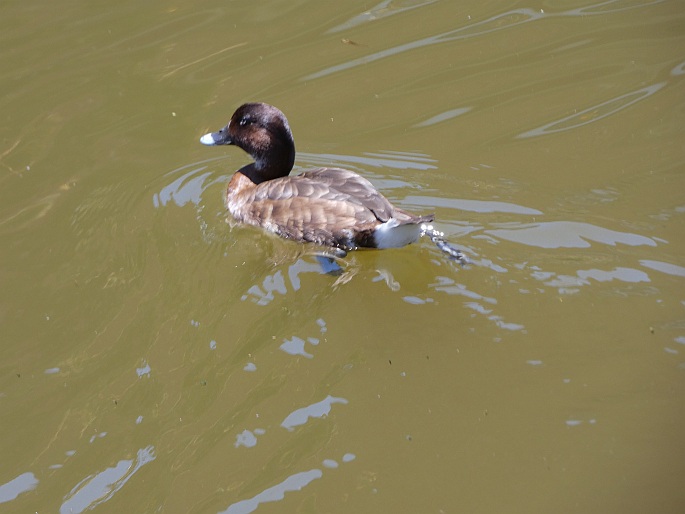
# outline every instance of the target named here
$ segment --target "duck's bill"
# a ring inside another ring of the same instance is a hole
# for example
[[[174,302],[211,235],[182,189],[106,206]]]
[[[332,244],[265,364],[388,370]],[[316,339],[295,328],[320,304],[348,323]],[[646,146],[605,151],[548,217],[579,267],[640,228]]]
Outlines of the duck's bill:
[[[208,133],[204,135],[200,138],[200,142],[205,145],[211,146],[220,145],[228,145],[233,143],[228,136],[226,130],[222,129],[221,131]]]

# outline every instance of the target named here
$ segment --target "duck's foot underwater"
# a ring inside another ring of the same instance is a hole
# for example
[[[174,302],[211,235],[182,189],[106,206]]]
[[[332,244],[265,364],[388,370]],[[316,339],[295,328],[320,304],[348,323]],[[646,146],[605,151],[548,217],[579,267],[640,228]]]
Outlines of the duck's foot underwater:
[[[346,262],[342,258],[347,255],[347,251],[337,248],[331,248],[321,251],[315,252],[314,255],[321,268],[322,272],[330,276],[337,277],[332,286],[335,287],[348,283],[356,274],[358,270],[358,266],[348,266]]]
[[[336,261],[334,257],[330,255],[320,254],[316,254],[315,256],[323,272],[323,273],[334,276],[338,276],[342,274],[344,270]]]
[[[444,233],[436,230],[432,225],[424,224],[421,226],[422,234],[428,236],[432,242],[436,245],[438,249],[448,255],[450,259],[456,260],[459,264],[464,265],[469,263],[469,261],[465,254],[460,250],[454,247],[447,242],[444,237]]]
[[[347,251],[336,247],[328,247],[324,248],[318,248],[312,253],[321,267],[323,273],[335,276],[343,275],[344,269],[340,263],[344,263],[343,258],[347,256]]]

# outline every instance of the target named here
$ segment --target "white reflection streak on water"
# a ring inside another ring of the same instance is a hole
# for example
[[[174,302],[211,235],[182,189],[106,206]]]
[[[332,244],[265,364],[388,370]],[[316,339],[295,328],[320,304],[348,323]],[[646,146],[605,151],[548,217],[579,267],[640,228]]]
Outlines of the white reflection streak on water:
[[[676,76],[685,75],[685,62],[682,62],[672,69],[670,73],[672,76]]]
[[[305,349],[305,341],[297,336],[293,336],[292,339],[287,339],[281,344],[279,348],[286,353],[295,356],[299,355],[305,357],[309,359],[313,358],[313,355],[306,352]]]
[[[315,417],[320,418],[327,416],[330,412],[333,404],[348,404],[347,400],[343,398],[339,398],[328,395],[324,400],[296,410],[287,416],[281,424],[282,427],[290,431],[294,430],[294,427],[300,426],[306,424],[309,418]]]
[[[516,136],[518,138],[527,138],[565,131],[579,127],[600,120],[616,113],[652,95],[663,88],[668,82],[660,82],[625,94],[590,107],[563,118],[534,129],[527,131]]]
[[[542,282],[549,287],[556,288],[559,294],[573,294],[578,293],[580,287],[592,285],[592,280],[599,282],[609,282],[616,281],[631,284],[643,282],[647,283],[651,281],[648,275],[642,271],[631,268],[621,267],[617,267],[612,270],[607,271],[598,269],[578,270],[575,275],[558,275],[553,272],[546,272],[539,269],[533,269],[531,277]]]
[[[320,341],[318,338],[308,337],[306,341],[298,336],[294,336],[290,339],[286,338],[279,348],[286,353],[295,356],[302,356],[311,360],[314,356],[305,350],[305,344],[308,343],[314,346],[318,345]]]
[[[392,5],[394,0],[386,0],[381,3],[341,24],[327,31],[327,33],[333,33],[352,28],[365,23],[381,19],[427,5],[434,3],[438,0],[427,0],[414,3],[401,7]]]
[[[261,285],[252,285],[245,294],[241,296],[241,301],[250,300],[258,305],[263,306],[267,305],[275,299],[275,292],[283,296],[288,295],[288,283],[293,291],[298,291],[301,287],[301,282],[300,275],[304,273],[311,273],[322,275],[341,269],[335,261],[326,261],[325,259],[316,263],[310,263],[300,258],[293,264],[288,267],[287,276],[289,281],[286,281],[282,270],[278,270],[274,273],[266,276],[262,281]]]
[[[472,107],[462,107],[449,110],[436,115],[412,126],[418,128],[419,128],[428,126],[443,122],[447,120],[452,119],[459,116],[467,113],[474,109]]]
[[[252,431],[246,429],[241,433],[236,436],[236,441],[233,446],[237,448],[242,446],[247,448],[251,448],[257,445],[257,436],[265,435],[266,431],[260,428],[257,428]]]
[[[293,290],[297,291],[301,288],[301,283],[299,275],[303,273],[312,273],[321,274],[323,271],[321,266],[317,263],[307,263],[302,259],[298,259],[296,262],[288,267],[288,276],[293,289]]]
[[[608,271],[598,269],[580,270],[576,272],[580,278],[586,280],[591,279],[600,282],[608,282],[616,280],[628,283],[650,282],[649,276],[645,272],[631,268],[621,267],[617,267],[612,270]]]
[[[284,296],[288,293],[288,288],[282,271],[278,270],[274,274],[268,275],[263,279],[261,286],[255,284],[249,288],[246,294],[241,297],[242,301],[250,299],[258,305],[267,305],[276,298],[274,293],[278,293]],[[302,273],[311,273],[322,274],[326,272],[317,264],[308,263],[299,258],[296,262],[288,267],[288,278],[293,291],[298,291],[301,286],[299,275]]]
[[[120,460],[116,466],[108,468],[100,473],[86,477],[74,487],[66,497],[60,508],[60,514],[77,514],[95,507],[111,499],[141,467],[155,459],[153,445],[138,450],[136,460]]]
[[[646,260],[640,260],[640,264],[643,266],[669,275],[681,277],[685,277],[685,267],[659,261],[644,259]]]
[[[497,213],[495,212],[529,215],[541,215],[544,213],[539,210],[510,203],[505,202],[472,200],[444,198],[425,196],[415,196],[411,195],[406,197],[403,202],[419,206],[442,207],[481,213]]]
[[[21,494],[27,492],[36,488],[39,482],[39,481],[32,472],[26,472],[4,484],[0,485],[0,503],[4,503],[9,502],[17,498]]]
[[[283,277],[282,272],[279,270],[272,275],[267,275],[262,282],[262,287],[254,285],[249,288],[246,294],[241,297],[242,302],[243,301],[250,299],[258,305],[264,306],[269,304],[275,297],[274,292],[280,293],[282,295],[288,294]]]
[[[225,510],[217,514],[248,514],[254,512],[259,506],[262,503],[272,502],[282,500],[287,492],[298,491],[305,487],[312,481],[322,477],[323,473],[320,469],[311,469],[311,470],[294,474],[290,476],[280,483],[263,491],[250,499],[240,501],[231,505]]]
[[[506,322],[501,315],[494,314],[492,309],[483,304],[496,305],[497,301],[495,298],[483,296],[471,290],[467,289],[465,285],[456,283],[452,278],[441,276],[436,276],[437,283],[428,285],[436,291],[445,293],[449,295],[458,295],[475,301],[468,301],[464,302],[464,306],[485,317],[490,321],[494,322],[497,326],[503,329],[513,331],[525,331],[525,325],[511,322]]]
[[[323,476],[323,472],[319,469],[314,468],[308,471],[297,473],[288,477],[282,482],[263,491],[250,499],[240,501],[231,505],[224,511],[219,512],[218,514],[249,514],[255,511],[261,503],[273,502],[283,500],[286,492],[299,491],[313,481]],[[322,463],[324,467],[331,469],[335,469],[339,467],[338,462],[332,459],[325,459]],[[342,456],[342,462],[347,463],[356,459],[356,455],[351,453],[347,453]]]
[[[657,0],[640,4],[608,9],[602,9],[603,7],[618,3],[620,0],[611,0],[558,13],[547,13],[541,10],[534,10],[529,8],[515,9],[492,17],[488,19],[433,36],[400,45],[334,66],[325,69],[303,77],[301,81],[314,80],[338,72],[366,64],[407,51],[435,44],[471,38],[514,27],[526,23],[542,19],[559,17],[601,15],[633,9],[661,3],[666,0]]]
[[[206,163],[227,158],[225,156],[220,156],[194,163],[189,164],[168,172],[165,176],[175,175],[191,168],[181,176],[162,188],[158,193],[153,193],[153,205],[157,208],[167,205],[172,199],[176,205],[180,207],[190,202],[198,205],[201,199],[201,196],[205,189],[218,182],[226,182],[228,178],[222,177],[212,181],[205,183],[206,179],[211,176],[210,172],[197,176],[196,175],[207,169]]]
[[[610,230],[587,223],[562,221],[519,225],[515,224],[505,224],[499,229],[485,230],[484,233],[502,239],[522,244],[543,248],[586,248],[591,246],[588,240],[612,246],[620,243],[630,246],[657,246],[656,241],[648,237],[635,234]]]

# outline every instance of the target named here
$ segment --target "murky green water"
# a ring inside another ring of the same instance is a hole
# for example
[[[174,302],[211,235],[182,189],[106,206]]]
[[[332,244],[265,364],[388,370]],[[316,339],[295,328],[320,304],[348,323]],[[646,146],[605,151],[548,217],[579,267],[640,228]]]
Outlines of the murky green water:
[[[108,4],[77,1],[5,3],[0,8],[0,503],[1,512],[338,513],[681,512],[685,503],[685,412],[685,158],[684,141],[685,10],[679,1],[545,2],[541,4],[434,1],[359,2],[131,2]],[[274,103],[288,115],[299,152],[295,168],[335,164],[359,171],[401,207],[436,214],[438,227],[473,260],[465,269],[450,262],[427,240],[404,249],[350,254],[341,277],[325,275],[307,248],[226,222],[221,194],[232,171],[249,161],[237,148],[205,148],[198,136],[223,124],[238,105],[250,99]]]

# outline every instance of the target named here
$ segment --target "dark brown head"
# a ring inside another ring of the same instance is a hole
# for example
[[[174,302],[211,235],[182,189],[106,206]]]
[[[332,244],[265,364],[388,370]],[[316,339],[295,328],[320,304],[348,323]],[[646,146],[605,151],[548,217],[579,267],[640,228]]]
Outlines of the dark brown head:
[[[201,137],[200,142],[206,145],[236,145],[253,157],[255,163],[240,170],[256,183],[288,175],[294,163],[295,149],[293,138],[285,115],[278,108],[262,103],[245,103],[236,110],[228,124],[217,132],[209,133]]]

